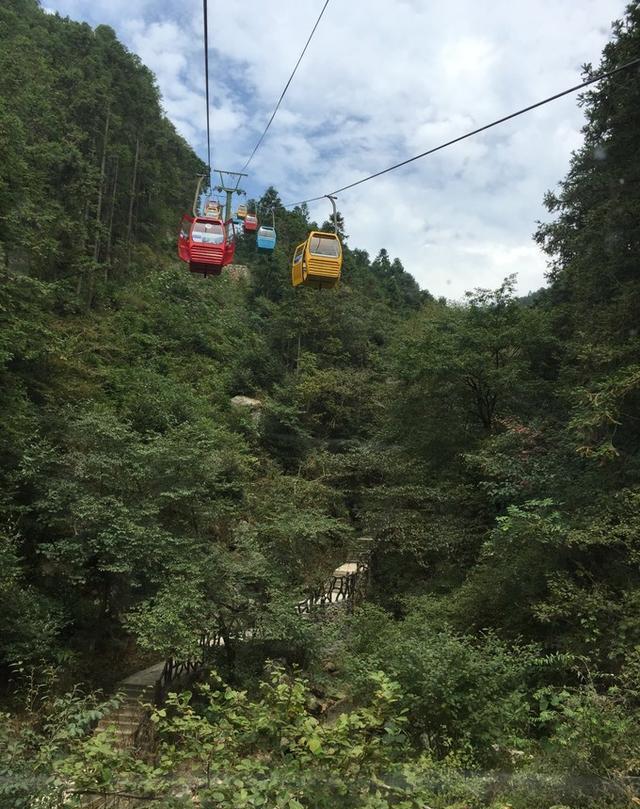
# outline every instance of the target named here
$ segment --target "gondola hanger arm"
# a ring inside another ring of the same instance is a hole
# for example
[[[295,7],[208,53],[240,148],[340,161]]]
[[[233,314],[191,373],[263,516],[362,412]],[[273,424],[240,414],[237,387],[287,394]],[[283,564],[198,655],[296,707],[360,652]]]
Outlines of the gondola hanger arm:
[[[338,198],[334,195],[325,195],[331,202],[333,210],[334,233],[338,236],[337,213],[336,202],[334,201]]]

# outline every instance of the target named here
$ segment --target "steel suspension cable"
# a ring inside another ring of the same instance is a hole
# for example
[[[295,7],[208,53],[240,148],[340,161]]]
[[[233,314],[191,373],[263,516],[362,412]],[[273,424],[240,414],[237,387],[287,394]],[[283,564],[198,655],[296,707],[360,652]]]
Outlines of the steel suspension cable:
[[[208,0],[203,0],[203,16],[204,38],[205,83],[206,107],[207,141],[207,148],[208,170],[209,175],[208,179],[210,186],[212,182],[211,141],[210,110],[209,70],[208,29]]]
[[[277,103],[266,126],[249,157],[243,166],[241,172],[245,172],[263,141],[278,111],[288,89],[304,56],[311,41],[328,5],[331,0],[326,0],[313,28],[291,74],[288,79]]]
[[[611,70],[599,74],[576,85],[516,111],[421,153],[384,169],[369,175],[329,193],[333,196],[400,168],[471,137],[565,96],[578,91],[601,80],[609,78],[617,74],[635,67],[640,67],[640,57]],[[289,203],[282,207],[288,208],[320,200],[326,198],[330,194],[323,194],[295,203]]]

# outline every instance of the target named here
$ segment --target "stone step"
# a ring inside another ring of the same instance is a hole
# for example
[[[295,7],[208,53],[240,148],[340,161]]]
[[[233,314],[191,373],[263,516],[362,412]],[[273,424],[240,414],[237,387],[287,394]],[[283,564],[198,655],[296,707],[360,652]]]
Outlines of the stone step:
[[[123,693],[121,692],[119,696],[119,701],[120,705],[137,705],[146,704],[154,702],[154,693]]]
[[[131,724],[112,726],[110,731],[113,732],[116,737],[127,736],[133,736],[139,729],[140,725],[136,723]]]
[[[116,710],[136,710],[140,711],[143,710],[143,706],[145,703],[145,701],[131,698],[132,699],[126,699],[121,702],[119,706]]]
[[[108,718],[108,721],[101,727],[116,726],[128,726],[132,725],[139,726],[142,722],[144,718],[144,715],[140,714],[138,715],[134,715],[122,717],[116,717],[112,716]]]
[[[107,809],[106,797],[100,795],[98,796],[89,796],[85,797],[82,801],[82,809]]]
[[[137,684],[122,684],[118,687],[117,692],[123,695],[127,698],[149,698],[153,693],[153,688],[149,686],[145,686]]]
[[[151,700],[128,698],[121,701],[118,707],[114,709],[113,713],[125,711],[135,711],[140,712],[144,711],[144,706],[148,704]]]
[[[98,727],[106,728],[107,727],[113,727],[117,728],[122,727],[138,727],[141,723],[143,716],[119,719],[112,716],[103,719],[98,723]]]
[[[113,725],[106,727],[97,729],[98,732],[105,731],[117,739],[124,737],[133,738],[139,729],[140,725],[138,723],[124,726],[120,725]]]
[[[125,718],[130,717],[142,717],[146,712],[142,705],[133,704],[124,706],[117,710],[110,712],[109,716],[115,721],[121,717]]]
[[[116,742],[119,741],[126,740],[128,741],[133,739],[137,732],[138,728],[137,726],[132,728],[118,728],[114,734],[114,738]]]
[[[120,704],[128,704],[137,705],[143,702],[149,702],[148,695],[140,694],[127,693],[122,695],[121,693]]]

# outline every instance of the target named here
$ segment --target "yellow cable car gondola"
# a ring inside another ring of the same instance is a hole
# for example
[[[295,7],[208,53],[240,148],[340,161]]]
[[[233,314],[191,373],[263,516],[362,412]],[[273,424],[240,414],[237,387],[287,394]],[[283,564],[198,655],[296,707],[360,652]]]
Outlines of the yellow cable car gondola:
[[[237,218],[243,219],[246,218],[248,212],[246,204],[239,204],[237,208],[237,213],[236,211]]]
[[[337,218],[334,197],[328,197],[332,203],[334,213],[333,217],[335,233],[312,231],[304,242],[296,247],[292,262],[292,283],[294,287],[302,285],[317,288],[331,288],[336,287],[340,279],[342,262],[342,248],[340,240],[337,234]]]

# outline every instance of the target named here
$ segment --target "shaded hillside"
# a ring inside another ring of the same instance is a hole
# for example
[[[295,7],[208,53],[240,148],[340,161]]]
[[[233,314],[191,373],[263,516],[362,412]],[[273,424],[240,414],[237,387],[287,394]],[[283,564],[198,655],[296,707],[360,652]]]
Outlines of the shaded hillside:
[[[384,249],[373,259],[349,243],[348,224],[338,220],[345,247],[343,281],[333,292],[291,288],[288,265],[294,248],[315,226],[304,207],[286,211],[273,187],[257,202],[274,211],[279,241],[273,254],[257,252],[253,235],[241,237],[235,260],[249,269],[244,277],[196,278],[175,258],[175,228],[202,164],[162,118],[152,77],[109,32],[44,15],[33,3],[13,1],[0,10],[0,206],[0,234],[5,264],[0,295],[0,664],[6,698],[19,706],[0,725],[0,793],[14,807],[31,806],[36,796],[69,805],[68,782],[98,791],[130,791],[166,806],[204,805],[231,807],[505,809],[616,808],[638,804],[640,659],[640,382],[637,142],[640,84],[635,73],[618,74],[584,95],[584,146],[573,155],[567,177],[546,200],[551,216],[535,237],[550,258],[550,287],[518,300],[513,276],[494,290],[475,289],[461,305],[434,300]],[[95,697],[59,696],[66,685],[105,686],[149,659],[193,654],[197,638],[215,625],[230,641],[216,661],[229,685],[212,672],[209,690],[178,697],[154,715],[161,754],[155,763],[115,749],[111,739],[84,735],[99,714]],[[300,620],[290,606],[343,560],[350,538],[361,531],[373,537],[372,575],[365,606],[327,622]],[[640,10],[632,3],[604,52],[603,67],[610,68],[640,53]],[[261,623],[263,645],[235,640],[229,628],[250,626]],[[236,395],[255,399],[250,409],[232,404]]]

